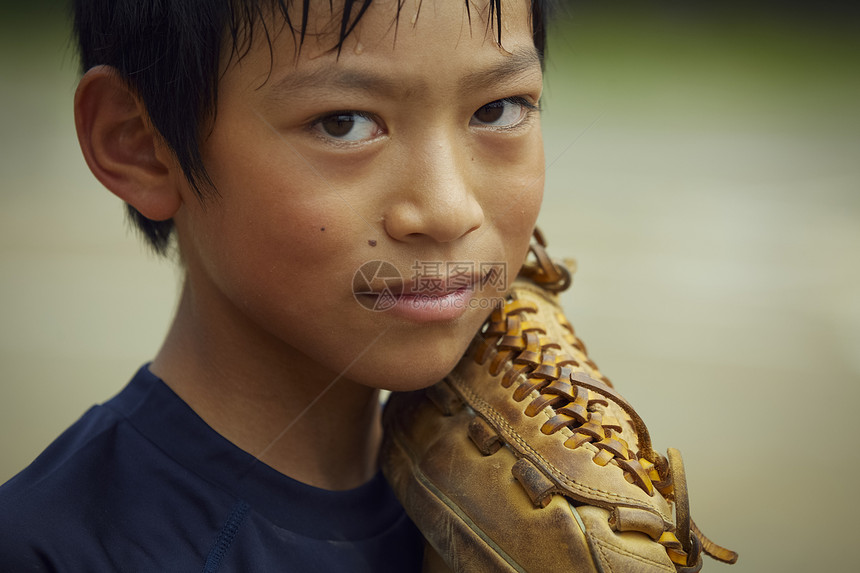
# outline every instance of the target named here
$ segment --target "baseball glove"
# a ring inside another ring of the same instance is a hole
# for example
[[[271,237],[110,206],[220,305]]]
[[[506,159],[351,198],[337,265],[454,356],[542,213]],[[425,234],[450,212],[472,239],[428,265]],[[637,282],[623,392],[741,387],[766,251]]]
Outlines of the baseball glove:
[[[423,391],[392,394],[384,412],[385,437],[381,457],[383,471],[406,510],[427,540],[424,571],[505,572],[696,572],[702,568],[702,551],[720,560],[734,564],[738,555],[710,542],[691,521],[683,465],[679,451],[669,448],[667,458],[653,450],[645,423],[593,363],[558,304],[556,293],[569,285],[571,272],[549,260],[539,233],[531,250],[535,260],[527,263],[516,280],[503,307],[495,309],[455,369],[444,380]]]

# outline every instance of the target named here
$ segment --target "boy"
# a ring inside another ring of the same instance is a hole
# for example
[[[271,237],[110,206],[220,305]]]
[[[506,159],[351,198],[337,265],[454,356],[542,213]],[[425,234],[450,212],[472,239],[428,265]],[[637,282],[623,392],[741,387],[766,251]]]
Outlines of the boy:
[[[85,73],[74,98],[76,126],[85,160],[99,181],[124,201],[152,247],[163,253],[174,236],[184,271],[184,283],[175,319],[159,352],[115,399],[90,411],[25,470],[0,489],[0,566],[1,570],[256,571],[286,570],[409,571],[421,568],[421,540],[376,469],[380,434],[379,389],[411,390],[440,380],[456,363],[488,313],[500,288],[478,270],[463,283],[443,274],[434,282],[416,280],[414,269],[458,260],[476,269],[506,267],[509,281],[523,262],[542,195],[543,156],[538,118],[545,30],[543,2],[440,0],[432,3],[368,2],[174,2],[77,2],[75,20]],[[370,260],[389,262],[403,279],[371,280],[367,289],[354,288],[355,272]],[[392,293],[397,301],[385,313],[367,310]]]

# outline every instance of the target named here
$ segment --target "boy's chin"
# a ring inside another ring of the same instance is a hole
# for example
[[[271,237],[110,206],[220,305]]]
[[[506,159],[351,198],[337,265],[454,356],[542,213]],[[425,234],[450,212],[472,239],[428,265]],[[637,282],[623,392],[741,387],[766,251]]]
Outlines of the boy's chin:
[[[452,359],[429,361],[424,357],[417,357],[398,368],[382,369],[367,376],[356,377],[354,381],[367,386],[384,390],[402,392],[415,391],[431,386],[445,378],[456,366],[462,355],[457,355]]]
[[[406,379],[402,378],[380,387],[380,389],[395,392],[407,392],[420,390],[431,386],[444,379],[453,367],[441,373],[434,373],[428,376],[422,376]]]

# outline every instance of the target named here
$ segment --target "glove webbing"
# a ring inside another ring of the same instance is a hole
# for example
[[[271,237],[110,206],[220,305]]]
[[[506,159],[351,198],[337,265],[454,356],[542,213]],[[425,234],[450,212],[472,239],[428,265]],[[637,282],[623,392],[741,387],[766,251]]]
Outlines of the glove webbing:
[[[668,460],[653,450],[646,425],[628,402],[614,391],[611,383],[588,357],[584,343],[576,336],[573,327],[560,311],[554,317],[562,327],[564,340],[580,354],[579,360],[563,352],[560,345],[546,338],[546,329],[539,324],[528,320],[527,314],[538,312],[532,303],[514,300],[493,312],[483,331],[484,339],[471,354],[480,365],[491,359],[489,370],[494,376],[505,370],[501,385],[514,388],[513,398],[519,402],[539,392],[525,407],[525,413],[532,418],[548,406],[556,413],[540,427],[543,433],[552,434],[566,426],[574,435],[563,443],[572,450],[590,441],[600,451],[592,460],[603,467],[612,464],[622,469],[626,480],[653,496],[655,488],[667,498],[675,500],[677,529],[680,539],[667,530],[660,538],[670,557],[683,570],[697,570],[701,567],[700,550],[721,561],[735,563],[737,554],[714,543],[704,535],[690,518],[685,476],[679,451],[670,448]],[[545,250],[546,243],[539,230],[535,229],[531,252],[535,260],[524,265],[520,274],[552,292],[560,292],[569,287],[576,262],[566,261],[567,267],[554,263]],[[604,399],[610,399],[626,413],[637,434],[639,452],[634,452],[618,434],[623,430],[617,420],[602,409],[609,404]],[[586,372],[574,371],[575,366]]]
[[[553,434],[566,426],[574,434],[563,443],[572,450],[590,441],[600,451],[592,460],[601,467],[612,463],[623,470],[627,480],[652,495],[655,487],[665,495],[671,491],[667,460],[653,451],[645,424],[631,406],[613,390],[608,380],[600,374],[595,364],[586,358],[584,344],[578,340],[566,318],[562,323],[569,336],[568,342],[582,353],[584,359],[580,361],[564,352],[559,344],[547,339],[545,326],[530,320],[524,315],[537,312],[537,307],[529,302],[514,300],[493,311],[483,336],[483,340],[474,351],[473,357],[480,365],[490,360],[489,371],[494,376],[508,368],[501,380],[503,387],[514,387],[513,396],[518,403],[538,392],[523,410],[532,418],[549,406],[556,413],[540,427],[543,434]],[[639,452],[634,452],[620,435],[621,423],[602,408],[608,406],[607,398],[619,405],[629,416],[638,438]],[[586,368],[594,377],[572,369],[579,366]]]
[[[540,427],[543,434],[553,434],[565,426],[574,434],[563,443],[566,448],[575,449],[590,441],[600,451],[592,460],[600,466],[615,465],[623,471],[626,480],[653,496],[655,487],[665,497],[676,500],[676,518],[680,540],[671,532],[665,531],[658,540],[666,549],[671,559],[685,571],[694,571],[701,567],[700,550],[721,561],[735,563],[737,554],[710,541],[690,519],[683,465],[678,451],[670,448],[670,461],[654,451],[645,424],[629,403],[614,390],[610,382],[587,356],[584,343],[576,337],[573,328],[562,313],[557,313],[555,317],[565,331],[564,340],[583,355],[578,360],[562,351],[561,346],[546,337],[546,328],[527,316],[537,312],[537,307],[528,301],[510,300],[503,307],[495,309],[484,328],[482,340],[470,351],[473,358],[479,365],[490,361],[489,370],[493,377],[505,371],[501,381],[504,388],[514,387],[513,396],[518,403],[538,392],[524,408],[526,415],[534,417],[548,406],[556,413]],[[636,431],[639,451],[634,451],[619,434],[622,430],[621,423],[602,408],[608,407],[607,399],[619,406],[629,417],[629,421]],[[576,366],[589,372],[574,371]],[[478,436],[472,436],[477,445]]]

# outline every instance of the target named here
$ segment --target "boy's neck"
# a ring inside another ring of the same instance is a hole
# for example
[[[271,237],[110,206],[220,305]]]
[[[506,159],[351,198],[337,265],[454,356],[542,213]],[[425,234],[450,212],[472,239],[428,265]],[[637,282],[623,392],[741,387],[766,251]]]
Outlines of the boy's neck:
[[[204,308],[200,301],[210,297],[196,297],[186,280],[174,320],[163,345],[149,369],[174,390],[210,426],[233,443],[280,472],[307,484],[327,489],[339,490],[357,487],[371,478],[377,471],[377,453],[381,437],[380,411],[378,390],[356,384],[315,363],[294,349],[278,344],[220,308]]]

